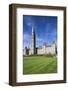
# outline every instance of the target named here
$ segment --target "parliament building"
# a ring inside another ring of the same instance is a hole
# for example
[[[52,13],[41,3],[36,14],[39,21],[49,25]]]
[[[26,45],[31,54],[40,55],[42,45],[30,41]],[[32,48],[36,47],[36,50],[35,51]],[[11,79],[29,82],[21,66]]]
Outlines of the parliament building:
[[[36,45],[36,36],[35,32],[34,27],[32,27],[32,31],[31,40],[30,48],[25,47],[23,50],[23,55],[27,56],[28,55],[48,55],[48,54],[52,55],[56,55],[57,51],[57,48],[55,42],[54,42],[50,45],[44,44],[40,47],[37,48]]]

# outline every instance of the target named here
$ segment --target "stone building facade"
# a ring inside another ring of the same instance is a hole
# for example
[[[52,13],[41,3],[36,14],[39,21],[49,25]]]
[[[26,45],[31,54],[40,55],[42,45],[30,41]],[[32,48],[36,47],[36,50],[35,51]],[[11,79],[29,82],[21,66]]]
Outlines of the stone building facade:
[[[54,42],[50,45],[44,44],[40,47],[36,48],[36,37],[34,28],[32,26],[32,30],[31,43],[30,48],[27,48],[27,47],[23,49],[23,55],[26,55],[24,56],[29,55],[48,55],[48,54],[52,55],[56,55],[57,51],[57,48],[55,42]]]

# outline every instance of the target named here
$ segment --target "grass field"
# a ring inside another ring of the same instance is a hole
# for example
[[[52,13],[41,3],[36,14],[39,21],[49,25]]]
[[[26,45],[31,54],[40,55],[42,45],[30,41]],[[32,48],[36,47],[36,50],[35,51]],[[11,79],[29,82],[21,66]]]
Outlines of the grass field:
[[[57,71],[57,58],[55,56],[51,57],[43,56],[24,56],[23,65],[23,74],[39,74],[52,73],[56,73]]]

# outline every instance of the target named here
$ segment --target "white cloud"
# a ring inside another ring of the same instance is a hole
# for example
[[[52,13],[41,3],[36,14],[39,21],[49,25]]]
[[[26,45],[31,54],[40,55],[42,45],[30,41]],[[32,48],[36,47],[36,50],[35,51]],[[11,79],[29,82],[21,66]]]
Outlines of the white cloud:
[[[30,45],[30,35],[26,34],[25,35],[24,33],[23,38],[24,47],[29,47]]]
[[[32,23],[30,22],[27,23],[28,26],[32,26]]]
[[[43,42],[44,43],[42,38],[38,38],[37,36],[36,41],[36,45],[37,47],[42,46]]]

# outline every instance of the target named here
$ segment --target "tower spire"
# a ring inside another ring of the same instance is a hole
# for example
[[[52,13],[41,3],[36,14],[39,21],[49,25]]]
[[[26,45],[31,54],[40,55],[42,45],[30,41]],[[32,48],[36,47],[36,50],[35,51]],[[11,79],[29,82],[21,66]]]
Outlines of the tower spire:
[[[34,27],[32,25],[32,33],[36,32],[34,31]]]
[[[35,41],[36,43],[35,38],[35,33],[33,25],[32,27],[32,31],[31,42],[31,54],[34,55],[35,53],[35,47],[36,49],[35,45]]]

